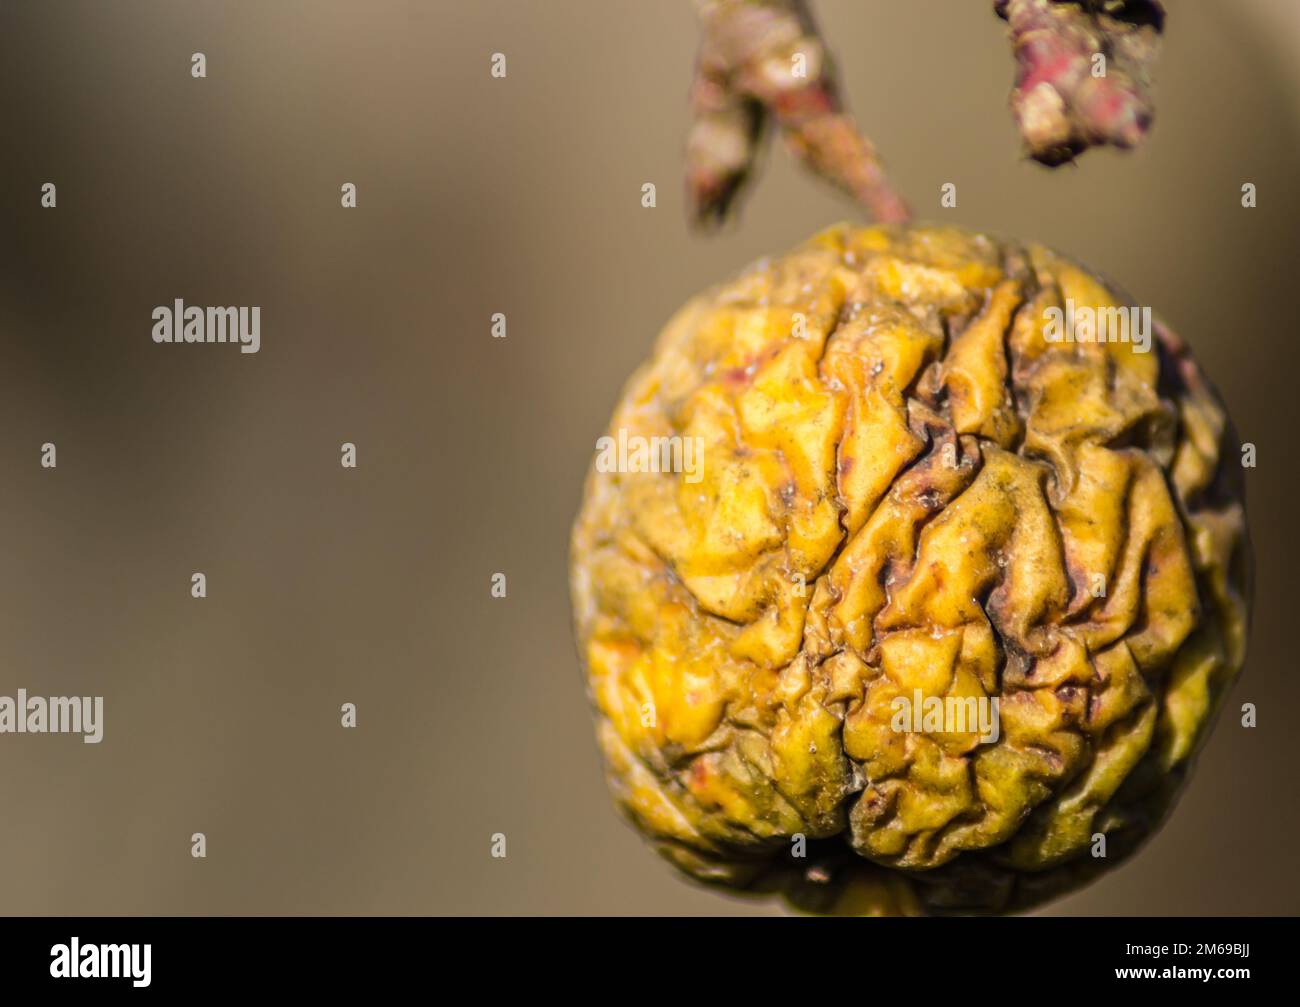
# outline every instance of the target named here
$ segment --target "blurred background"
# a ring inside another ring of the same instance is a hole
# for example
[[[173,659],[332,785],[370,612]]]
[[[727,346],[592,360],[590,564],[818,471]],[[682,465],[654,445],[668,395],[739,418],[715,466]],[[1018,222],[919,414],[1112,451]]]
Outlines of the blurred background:
[[[617,817],[605,790],[570,629],[565,553],[584,472],[621,386],[671,312],[693,292],[858,210],[774,147],[738,221],[715,237],[691,233],[681,200],[681,156],[696,28],[688,0],[477,0],[83,3],[0,5],[0,472],[0,695],[103,695],[105,740],[0,734],[0,913],[777,914],[777,903],[724,897],[684,882]],[[1130,862],[1043,913],[1274,914],[1300,911],[1297,787],[1294,579],[1300,568],[1296,292],[1300,245],[1300,4],[1289,0],[1171,0],[1152,137],[1133,155],[1096,150],[1055,173],[1023,160],[1007,105],[1013,61],[989,2],[817,0],[813,9],[839,63],[847,99],[918,215],[1058,246],[1156,307],[1193,347],[1260,461],[1247,478],[1258,590],[1249,663],[1170,823]],[[262,350],[152,344],[150,311],[179,297],[194,305],[261,305]],[[1240,703],[1258,704],[1259,727],[1239,727]],[[942,183],[957,183],[958,208],[938,208]],[[40,468],[40,444],[57,444],[58,469]],[[358,445],[357,469],[339,466],[341,442]],[[40,186],[57,183],[58,209],[40,208]],[[192,572],[207,574],[208,598],[190,598]],[[507,313],[508,338],[490,338],[492,313]],[[1258,185],[1258,209],[1239,206],[1245,181]],[[507,78],[489,76],[491,53],[507,54]],[[191,53],[207,55],[207,79],[190,77]],[[357,209],[340,207],[342,183],[357,184]],[[658,208],[640,207],[644,182],[657,183]],[[508,575],[508,597],[491,598],[492,573]],[[206,833],[207,859],[190,857],[192,833]],[[507,859],[488,855],[493,833],[507,835]],[[339,726],[345,702],[358,705],[357,729]]]

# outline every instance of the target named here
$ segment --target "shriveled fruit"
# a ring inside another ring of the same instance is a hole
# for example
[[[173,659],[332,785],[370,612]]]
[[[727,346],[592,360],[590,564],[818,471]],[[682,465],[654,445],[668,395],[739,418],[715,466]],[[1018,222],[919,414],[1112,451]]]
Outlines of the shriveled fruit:
[[[947,228],[839,226],[691,301],[666,326],[649,361],[629,381],[610,425],[608,451],[591,470],[572,541],[571,576],[577,635],[612,789],[631,818],[669,860],[697,879],[750,890],[780,892],[808,909],[871,914],[1019,910],[1086,881],[1128,853],[1159,824],[1244,657],[1249,565],[1237,446],[1223,410],[1181,342],[1160,324],[1117,314],[1132,303],[1096,276],[1050,251]]]

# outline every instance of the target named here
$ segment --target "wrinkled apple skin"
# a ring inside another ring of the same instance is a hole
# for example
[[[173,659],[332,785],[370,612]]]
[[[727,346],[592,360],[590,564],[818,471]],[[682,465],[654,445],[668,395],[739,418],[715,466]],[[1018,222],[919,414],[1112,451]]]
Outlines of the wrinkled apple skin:
[[[1181,342],[1155,318],[1124,331],[1114,309],[1132,305],[1110,285],[1052,251],[944,227],[834,227],[685,304],[625,388],[604,443],[651,445],[664,465],[612,449],[592,464],[571,542],[571,581],[577,638],[612,792],[633,822],[672,863],[696,879],[738,889],[781,893],[803,909],[876,915],[1021,910],[1086,882],[1130,853],[1163,819],[1245,655],[1250,573],[1238,446],[1223,409]],[[996,737],[968,722],[899,723],[898,710],[917,699],[949,709],[998,710]]]

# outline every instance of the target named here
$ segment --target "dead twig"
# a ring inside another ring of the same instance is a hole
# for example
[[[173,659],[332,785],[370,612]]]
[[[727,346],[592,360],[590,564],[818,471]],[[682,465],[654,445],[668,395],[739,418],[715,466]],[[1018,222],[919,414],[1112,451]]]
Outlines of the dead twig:
[[[696,0],[703,31],[691,95],[693,121],[687,144],[686,163],[688,198],[695,220],[702,225],[724,220],[746,180],[751,177],[768,121],[778,126],[791,149],[808,167],[855,198],[880,222],[903,222],[910,216],[907,206],[889,182],[875,150],[845,113],[828,54],[803,0]]]
[[[1010,104],[1031,157],[1051,167],[1072,160],[1089,147],[1105,144],[1129,150],[1143,140],[1152,122],[1153,108],[1149,94],[1152,67],[1158,55],[1165,10],[1154,0],[994,0],[995,12],[1007,21],[1018,69]]]

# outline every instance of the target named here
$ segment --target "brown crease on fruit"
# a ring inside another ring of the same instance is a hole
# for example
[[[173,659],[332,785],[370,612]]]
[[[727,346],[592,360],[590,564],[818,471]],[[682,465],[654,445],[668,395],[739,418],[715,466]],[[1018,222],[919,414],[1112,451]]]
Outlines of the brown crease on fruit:
[[[780,892],[803,909],[871,915],[1020,910],[1085,882],[1128,853],[1161,822],[1244,656],[1250,568],[1236,442],[1222,408],[1179,339],[1157,322],[1150,354],[1124,342],[1086,343],[1049,340],[1048,308],[1128,306],[1130,302],[1102,280],[1052,252],[944,227],[836,227],[692,300],[668,323],[650,360],[628,381],[609,433],[701,438],[703,474],[591,471],[573,536],[571,568],[577,634],[612,789],[622,808],[674,865],[700,880],[751,892]],[[917,693],[956,702],[998,699],[1001,735],[993,742],[973,731],[895,730],[895,701]],[[1107,835],[1106,859],[1090,855],[1096,833]]]

